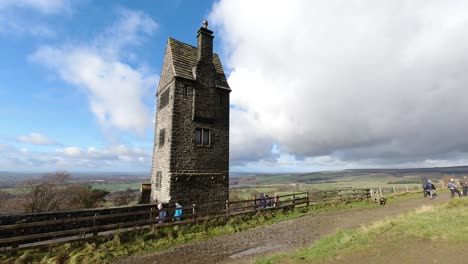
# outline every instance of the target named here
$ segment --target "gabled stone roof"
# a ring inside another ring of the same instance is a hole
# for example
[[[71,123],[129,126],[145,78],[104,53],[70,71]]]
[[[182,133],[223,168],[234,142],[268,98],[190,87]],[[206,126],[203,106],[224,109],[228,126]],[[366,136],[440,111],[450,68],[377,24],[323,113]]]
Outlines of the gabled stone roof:
[[[195,47],[179,41],[169,37],[168,44],[169,46],[173,64],[174,74],[176,77],[180,77],[191,80],[195,80],[193,73],[193,69],[197,63],[197,48]],[[213,53],[213,63],[216,73],[215,83],[218,88],[226,89],[231,90],[227,82],[225,74],[218,54]]]

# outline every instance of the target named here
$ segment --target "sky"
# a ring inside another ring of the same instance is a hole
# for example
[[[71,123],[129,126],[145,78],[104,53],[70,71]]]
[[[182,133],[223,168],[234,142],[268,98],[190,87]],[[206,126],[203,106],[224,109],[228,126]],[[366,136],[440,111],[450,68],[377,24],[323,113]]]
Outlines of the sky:
[[[214,51],[220,55],[231,89],[230,169],[234,172],[300,172],[362,168],[400,168],[468,165],[468,76],[465,72],[468,62],[468,6],[463,1],[401,0],[366,1],[264,0],[177,1],[0,0],[0,171],[94,171],[149,172],[151,168],[156,94],[167,38],[171,37],[192,45],[196,45],[196,32],[205,18],[209,21],[209,28],[214,31]]]

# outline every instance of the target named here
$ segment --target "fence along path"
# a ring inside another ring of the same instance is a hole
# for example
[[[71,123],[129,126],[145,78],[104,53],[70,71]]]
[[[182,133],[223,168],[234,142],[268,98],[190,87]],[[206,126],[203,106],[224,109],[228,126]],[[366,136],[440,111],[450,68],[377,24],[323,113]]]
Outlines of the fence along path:
[[[168,216],[162,224],[157,217],[159,213],[156,204],[116,207],[70,211],[7,215],[0,215],[0,251],[7,251],[56,245],[61,243],[112,235],[115,231],[124,232],[144,228],[150,228],[192,223],[222,217],[228,217],[236,215],[266,210],[273,210],[283,208],[293,208],[297,206],[307,206],[320,203],[334,201],[370,199],[373,192],[369,189],[356,189],[352,190],[322,191],[313,193],[305,192],[295,193],[279,196],[280,203],[275,204],[271,196],[269,205],[265,200],[255,198],[250,200],[228,201],[223,205],[216,205],[215,207],[224,209],[208,212],[198,213],[196,205],[184,206],[181,221],[176,221],[172,216],[177,208],[164,208]]]

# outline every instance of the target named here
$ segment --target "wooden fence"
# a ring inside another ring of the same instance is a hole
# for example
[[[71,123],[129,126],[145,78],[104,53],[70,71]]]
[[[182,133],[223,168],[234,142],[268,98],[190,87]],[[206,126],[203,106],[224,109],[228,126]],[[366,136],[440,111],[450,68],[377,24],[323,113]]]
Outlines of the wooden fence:
[[[168,217],[163,219],[158,218],[159,212],[156,204],[116,207],[70,211],[7,215],[0,215],[0,251],[4,251],[49,246],[66,242],[88,239],[111,235],[117,230],[123,232],[143,228],[159,227],[191,223],[222,217],[228,217],[240,214],[251,213],[266,210],[273,210],[283,208],[293,208],[297,206],[307,206],[311,203],[315,204],[324,202],[349,200],[354,201],[370,199],[373,192],[369,189],[355,189],[353,190],[345,190],[295,193],[279,196],[278,202],[271,197],[267,199],[261,199],[255,198],[250,200],[234,201],[225,201],[225,209],[209,212],[197,212],[197,205],[184,206],[182,217],[177,221],[173,216],[176,208],[164,208]]]

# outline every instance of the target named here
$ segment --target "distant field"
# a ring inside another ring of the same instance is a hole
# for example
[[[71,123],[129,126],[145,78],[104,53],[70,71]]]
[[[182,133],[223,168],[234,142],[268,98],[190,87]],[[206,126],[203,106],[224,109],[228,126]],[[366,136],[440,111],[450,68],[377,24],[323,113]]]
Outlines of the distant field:
[[[436,184],[437,189],[443,187],[440,178],[445,177],[452,176],[459,179],[463,173],[468,172],[468,167],[462,170],[457,168],[441,169],[423,169],[417,170],[413,169],[401,170],[352,170],[306,173],[293,173],[262,175],[256,175],[252,174],[245,177],[253,179],[244,185],[230,185],[230,198],[235,200],[242,199],[250,199],[260,193],[264,193],[270,195],[290,193],[296,191],[317,191],[334,189],[363,188],[382,188],[387,192],[395,191],[399,192],[421,188],[421,178],[426,177],[433,180]],[[111,192],[120,191],[128,189],[135,190],[139,190],[142,182],[147,178],[140,176],[135,178],[123,177],[104,177],[100,175],[93,178],[75,178],[82,182],[89,182],[93,179],[105,180],[99,183],[89,183],[94,189],[105,189]],[[16,195],[26,193],[30,189],[21,185],[18,187],[8,187],[0,188],[0,190],[8,192]],[[241,183],[244,176],[233,176]],[[146,181],[149,182],[149,175]]]
[[[113,183],[103,184],[99,183],[89,184],[95,189],[105,189],[111,192],[118,191],[120,191],[128,189],[135,190],[139,190],[141,186],[141,182],[134,182],[132,183]]]

